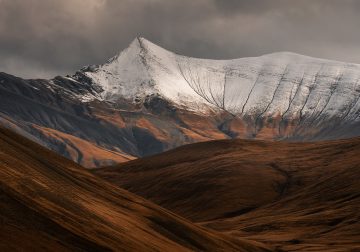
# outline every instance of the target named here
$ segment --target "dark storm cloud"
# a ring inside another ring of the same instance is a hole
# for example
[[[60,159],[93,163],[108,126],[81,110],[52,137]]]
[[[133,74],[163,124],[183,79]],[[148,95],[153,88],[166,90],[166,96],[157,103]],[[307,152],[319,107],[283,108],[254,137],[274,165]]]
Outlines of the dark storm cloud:
[[[284,0],[61,0],[0,0],[0,70],[24,77],[50,77],[54,75],[71,73],[84,65],[102,63],[125,47],[137,36],[142,36],[166,48],[181,54],[207,58],[231,58],[247,56],[255,56],[276,51],[292,51],[313,56],[329,58],[360,63],[360,33],[357,32],[360,22],[358,15],[360,8],[359,0],[300,0],[296,1]]]
[[[217,8],[221,11],[225,12],[227,14],[233,14],[241,12],[243,13],[245,12],[250,13],[248,12],[255,13],[261,13],[269,11],[281,5],[285,4],[285,0],[230,0],[214,0],[214,2]]]

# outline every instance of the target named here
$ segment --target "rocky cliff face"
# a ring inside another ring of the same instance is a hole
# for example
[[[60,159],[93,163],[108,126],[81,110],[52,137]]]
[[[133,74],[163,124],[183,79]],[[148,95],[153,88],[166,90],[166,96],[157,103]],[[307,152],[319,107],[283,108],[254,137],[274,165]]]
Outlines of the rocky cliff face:
[[[360,65],[317,59],[291,53],[276,53],[259,57],[230,60],[212,60],[196,59],[178,55],[161,48],[142,38],[136,38],[129,47],[104,64],[85,67],[71,76],[55,78],[51,80],[24,80],[4,73],[0,73],[0,123],[8,126],[69,158],[88,167],[95,167],[125,161],[136,157],[154,154],[184,144],[215,139],[232,138],[249,138],[306,141],[345,138],[360,135],[360,69]]]

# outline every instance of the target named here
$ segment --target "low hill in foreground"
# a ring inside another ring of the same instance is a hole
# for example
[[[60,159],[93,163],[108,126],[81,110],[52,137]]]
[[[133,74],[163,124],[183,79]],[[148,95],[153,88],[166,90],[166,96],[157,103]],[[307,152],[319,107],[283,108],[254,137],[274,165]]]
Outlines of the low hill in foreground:
[[[360,213],[360,138],[353,139],[311,143],[294,143],[241,140],[226,140],[200,143],[181,147],[152,157],[135,160],[118,166],[99,169],[94,172],[105,179],[206,227],[218,231],[262,242],[286,251],[360,251]]]
[[[172,213],[129,192],[114,186],[92,175],[82,167],[8,130],[0,128],[0,251],[192,251],[266,251],[259,243],[244,241],[233,236],[211,230],[192,223]]]

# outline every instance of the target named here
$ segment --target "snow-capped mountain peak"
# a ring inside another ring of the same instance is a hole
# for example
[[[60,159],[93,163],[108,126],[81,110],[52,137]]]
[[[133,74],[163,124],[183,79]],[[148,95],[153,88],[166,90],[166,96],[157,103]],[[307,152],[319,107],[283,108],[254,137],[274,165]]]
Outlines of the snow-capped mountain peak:
[[[337,116],[344,117],[351,116],[358,120],[357,114],[360,108],[359,96],[360,92],[360,65],[309,57],[289,52],[274,53],[261,56],[228,60],[213,60],[193,58],[178,55],[160,47],[143,38],[139,37],[132,42],[129,47],[103,65],[89,71],[84,71],[85,75],[102,88],[101,98],[110,101],[115,101],[120,98],[130,100],[141,99],[149,95],[157,95],[171,102],[176,106],[201,113],[213,109],[224,110],[235,115],[242,116],[249,115],[255,118],[266,116],[279,116],[283,118],[299,118],[305,115],[314,116]]]
[[[192,58],[178,55],[160,47],[142,38],[136,38],[129,47],[102,65],[94,65],[83,68],[72,76],[63,77],[59,76],[51,80],[26,80],[0,72],[0,124],[14,125],[24,132],[33,136],[50,148],[80,163],[95,166],[105,164],[109,161],[128,160],[129,158],[154,154],[185,144],[194,142],[228,138],[245,138],[303,140],[336,139],[360,135],[360,65],[314,58],[287,52],[274,53],[262,56],[227,60],[215,60]]]
[[[129,47],[116,56],[111,59],[106,63],[90,71],[86,71],[85,74],[104,90],[101,94],[102,99],[111,101],[115,101],[119,98],[123,98],[132,101],[150,95],[159,95],[179,106],[201,111],[206,110],[213,106],[196,93],[181,75],[179,69],[177,55],[158,46],[139,36],[131,43]]]

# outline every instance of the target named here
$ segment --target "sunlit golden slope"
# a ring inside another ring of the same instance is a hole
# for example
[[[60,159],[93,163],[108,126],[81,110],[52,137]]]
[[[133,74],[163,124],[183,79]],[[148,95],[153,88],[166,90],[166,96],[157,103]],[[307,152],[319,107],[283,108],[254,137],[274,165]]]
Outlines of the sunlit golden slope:
[[[221,251],[264,251],[255,242],[250,243],[216,232],[198,226],[158,206],[119,188],[115,187],[104,181],[92,175],[82,167],[22,137],[0,127],[0,251],[106,251],[110,250],[121,251],[186,251],[190,250]]]

